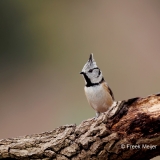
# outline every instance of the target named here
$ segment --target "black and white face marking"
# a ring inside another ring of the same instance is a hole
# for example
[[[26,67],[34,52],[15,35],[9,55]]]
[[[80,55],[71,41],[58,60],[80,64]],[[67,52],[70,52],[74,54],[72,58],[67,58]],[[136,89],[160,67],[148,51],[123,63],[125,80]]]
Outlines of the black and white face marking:
[[[91,83],[91,84],[95,85],[100,83],[101,82],[103,78],[102,73],[98,67],[92,69],[91,70],[86,73],[85,73],[88,78],[90,79]]]
[[[104,81],[102,74],[102,73],[96,64],[96,63],[93,58],[93,54],[91,54],[88,61],[87,62],[84,66],[82,70],[81,74],[83,74],[85,81],[87,87],[88,87],[100,84],[101,83]]]
[[[79,74],[83,74],[85,81],[86,87],[90,87],[93,86],[98,85],[104,81],[104,79],[102,76],[101,80],[98,78],[101,72],[99,70],[99,75],[97,76],[98,80],[97,78],[98,81],[97,82],[93,82],[88,76],[86,73],[82,72]],[[99,82],[99,80],[100,80],[100,81]]]
[[[96,77],[98,78],[100,76],[101,72],[99,68],[97,67],[92,69],[91,69],[87,72],[91,73],[98,76]]]
[[[97,69],[98,70],[98,74],[97,77],[99,77],[101,73],[100,69],[97,67],[92,69],[91,69],[87,72],[92,73],[93,73],[93,70],[96,74],[95,70]]]

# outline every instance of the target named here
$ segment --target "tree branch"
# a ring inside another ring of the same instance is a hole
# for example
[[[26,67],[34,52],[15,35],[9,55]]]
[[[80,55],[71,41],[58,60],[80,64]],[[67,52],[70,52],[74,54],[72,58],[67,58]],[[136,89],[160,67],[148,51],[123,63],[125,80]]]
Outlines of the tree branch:
[[[59,127],[52,131],[15,138],[4,139],[0,140],[0,159],[44,159],[69,160],[67,159],[76,160],[83,160],[87,159],[98,160],[122,160],[131,159],[129,160],[137,159],[146,160],[154,157],[160,155],[160,94],[155,94],[157,95],[152,95],[145,98],[136,98],[130,99],[126,101],[117,102],[112,106],[108,112],[102,115],[96,119],[89,119],[82,122],[79,126],[73,125],[68,125]]]

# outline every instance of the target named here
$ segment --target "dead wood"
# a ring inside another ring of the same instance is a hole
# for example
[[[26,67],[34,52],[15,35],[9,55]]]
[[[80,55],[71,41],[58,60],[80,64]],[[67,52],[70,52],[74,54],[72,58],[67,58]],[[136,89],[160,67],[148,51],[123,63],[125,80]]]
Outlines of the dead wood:
[[[136,98],[130,99],[125,101],[117,102],[112,106],[108,112],[102,115],[97,119],[91,119],[84,121],[78,126],[74,125],[68,125],[57,128],[53,131],[13,138],[4,139],[0,140],[0,159],[21,159],[25,160],[32,159],[42,159],[47,160],[51,159],[60,160],[89,160],[87,159],[96,160],[136,160],[147,160],[156,156],[160,155],[160,94],[155,94],[157,95],[152,95],[145,98]]]

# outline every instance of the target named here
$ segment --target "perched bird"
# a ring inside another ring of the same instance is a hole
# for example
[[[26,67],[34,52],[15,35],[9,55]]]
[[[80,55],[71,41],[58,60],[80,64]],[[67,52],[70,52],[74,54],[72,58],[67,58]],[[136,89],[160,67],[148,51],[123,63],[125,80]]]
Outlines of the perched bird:
[[[90,54],[89,60],[87,62],[84,66],[82,70],[83,71],[79,73],[83,75],[85,81],[85,85],[84,90],[85,90],[85,94],[90,105],[96,112],[96,119],[100,114],[101,113],[106,112],[112,105],[114,101],[114,97],[113,93],[106,82],[105,81],[103,77],[102,72],[98,67],[93,57],[93,54]]]

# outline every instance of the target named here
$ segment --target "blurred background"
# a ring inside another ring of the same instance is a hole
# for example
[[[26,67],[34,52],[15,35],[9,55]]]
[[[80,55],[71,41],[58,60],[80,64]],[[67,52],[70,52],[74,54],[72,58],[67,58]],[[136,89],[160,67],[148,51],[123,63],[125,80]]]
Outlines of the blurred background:
[[[49,0],[45,1],[41,0],[27,1],[16,0],[16,1],[9,0],[7,1],[0,1],[0,96],[0,138],[12,137],[49,131],[59,126],[67,124],[77,124],[86,119],[94,117],[95,113],[87,102],[84,92],[84,82],[83,78],[79,73],[88,59],[90,53],[94,53],[94,57],[104,76],[114,93],[116,100],[121,100],[140,96],[144,97],[150,94],[156,93],[160,91],[159,83],[160,77],[159,71],[160,65],[160,0],[113,1],[105,0],[98,1],[94,0],[90,1],[57,0],[53,1]]]

